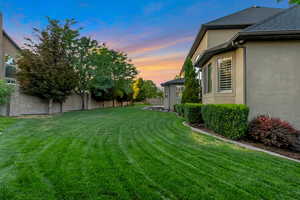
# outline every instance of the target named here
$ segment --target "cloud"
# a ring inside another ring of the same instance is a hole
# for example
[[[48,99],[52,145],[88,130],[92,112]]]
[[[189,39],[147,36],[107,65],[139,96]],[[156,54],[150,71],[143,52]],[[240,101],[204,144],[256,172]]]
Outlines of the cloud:
[[[159,38],[154,38],[147,41],[142,41],[138,43],[130,45],[130,46],[123,47],[123,48],[121,49],[130,54],[142,54],[146,52],[154,51],[169,47],[174,46],[180,43],[189,42],[190,42],[195,38],[192,36],[178,37],[172,37],[172,35],[168,35],[170,36],[166,36]]]

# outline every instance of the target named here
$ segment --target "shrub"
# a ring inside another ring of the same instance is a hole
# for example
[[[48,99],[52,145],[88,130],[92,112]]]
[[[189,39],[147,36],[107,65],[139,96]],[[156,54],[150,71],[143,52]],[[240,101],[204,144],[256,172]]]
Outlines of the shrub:
[[[202,106],[202,115],[204,123],[207,128],[211,129],[217,133],[229,138],[233,139],[237,139],[242,137],[246,135],[247,130],[248,126],[248,119],[249,109],[246,105],[228,104],[209,104]]]
[[[193,124],[199,123],[203,123],[203,121],[201,111],[202,104],[190,103],[186,103],[188,104],[184,104],[184,116],[187,122]]]
[[[253,139],[260,142],[264,143],[266,145],[271,146],[275,146],[281,148],[293,148],[300,134],[300,132],[293,128],[288,122],[280,120],[281,119],[276,118],[272,118],[268,116],[264,115],[262,115],[255,118],[250,122],[249,127],[249,136]]]
[[[175,112],[180,116],[184,116],[184,104],[178,104],[174,105]]]
[[[176,110],[179,108],[177,108],[179,104],[175,104],[174,106],[174,110],[177,114],[178,111]]]
[[[9,85],[2,80],[0,80],[0,105],[3,104],[4,104],[8,101],[8,97],[9,97],[13,90],[13,87]]]

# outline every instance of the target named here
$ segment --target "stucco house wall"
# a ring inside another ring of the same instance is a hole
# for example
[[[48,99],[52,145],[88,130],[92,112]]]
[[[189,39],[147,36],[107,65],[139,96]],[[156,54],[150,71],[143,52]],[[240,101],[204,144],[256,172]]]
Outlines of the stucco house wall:
[[[3,26],[2,15],[0,12],[0,78],[3,78],[4,76],[4,66],[3,68],[4,62],[4,55],[3,40]]]
[[[247,50],[246,59],[247,63],[246,76],[246,90],[247,96],[246,103],[250,108],[250,118],[254,117],[259,114],[269,114],[274,117],[278,117],[282,119],[290,122],[300,130],[300,78],[299,80],[300,72],[300,41],[281,41],[279,42],[249,42],[246,44]]]
[[[201,55],[204,51],[208,49],[224,43],[224,41],[227,41],[240,31],[240,29],[225,29],[221,30],[207,30],[202,39],[195,52],[192,57],[192,61],[194,65],[195,64],[197,60],[197,57]]]
[[[164,103],[164,107],[165,109],[173,111],[174,109],[174,105],[176,104],[180,104],[181,102],[181,97],[176,95],[179,94],[179,89],[185,87],[182,85],[170,85],[168,86],[164,86],[164,96],[165,94]]]
[[[223,29],[221,30],[209,30],[207,31],[208,37],[208,41],[207,48],[211,48],[221,44],[230,39],[237,33],[242,30],[240,29]]]
[[[244,79],[243,72],[244,74],[243,53],[243,49],[239,49],[237,50],[228,52],[217,55],[212,57],[204,66],[204,68],[211,64],[212,68],[212,77],[211,75],[212,83],[212,92],[210,93],[205,94],[203,89],[202,92],[202,100],[204,104],[228,104],[243,103],[244,101]],[[232,59],[232,92],[218,92],[218,87],[217,83],[218,83],[217,60],[221,58],[229,58],[231,57]]]

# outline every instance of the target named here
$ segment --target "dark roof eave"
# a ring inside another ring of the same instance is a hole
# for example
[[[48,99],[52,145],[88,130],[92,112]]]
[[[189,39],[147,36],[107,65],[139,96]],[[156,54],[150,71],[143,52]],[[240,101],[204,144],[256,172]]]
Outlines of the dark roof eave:
[[[203,24],[200,29],[192,46],[192,47],[189,52],[187,57],[189,58],[193,57],[192,56],[196,51],[199,44],[203,38],[207,30],[212,30],[229,29],[242,29],[252,25],[254,24],[245,24],[227,25],[211,25]]]
[[[235,46],[231,44],[233,43],[229,42],[228,41],[227,46],[223,47],[210,49],[205,51],[201,56],[197,62],[196,61],[195,67],[199,67],[200,68],[206,63],[215,55],[222,53],[224,53],[230,51],[231,51],[237,48],[236,46]]]
[[[247,41],[260,40],[267,40],[265,41],[277,40],[281,39],[282,40],[288,40],[295,39],[300,40],[300,30],[294,31],[279,31],[259,32],[254,32],[250,33],[242,32],[239,33],[230,40],[225,47],[220,45],[220,47],[215,47],[211,49],[206,50],[201,56],[195,65],[196,67],[200,67],[204,65],[209,59],[215,55],[229,51],[236,49],[238,47],[234,44],[237,42],[239,43],[239,41],[243,40],[243,42]]]
[[[169,81],[168,81],[164,83],[161,84],[162,87],[173,85],[184,85],[184,79],[177,79]]]
[[[300,39],[300,30],[285,30],[283,31],[270,31],[252,32],[241,32],[235,37],[234,41],[245,40],[269,40],[288,39]]]

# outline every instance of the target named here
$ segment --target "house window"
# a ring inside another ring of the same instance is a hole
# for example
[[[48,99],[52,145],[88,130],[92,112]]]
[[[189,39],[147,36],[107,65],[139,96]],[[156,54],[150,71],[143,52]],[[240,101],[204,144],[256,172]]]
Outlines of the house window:
[[[218,91],[221,92],[232,92],[232,58],[225,58],[223,59],[219,59],[218,62]]]
[[[212,91],[212,65],[210,64],[206,67],[205,67],[202,74],[203,78],[203,86],[204,92],[205,94],[213,92]]]
[[[5,65],[4,63],[5,69],[5,79],[7,83],[12,84],[16,84],[16,74],[17,68],[16,63],[13,57],[9,56],[10,55],[5,55]]]

